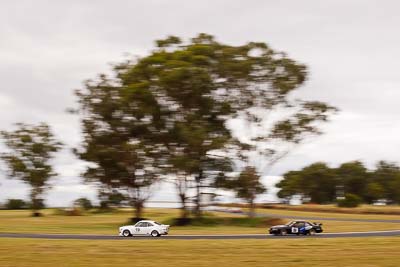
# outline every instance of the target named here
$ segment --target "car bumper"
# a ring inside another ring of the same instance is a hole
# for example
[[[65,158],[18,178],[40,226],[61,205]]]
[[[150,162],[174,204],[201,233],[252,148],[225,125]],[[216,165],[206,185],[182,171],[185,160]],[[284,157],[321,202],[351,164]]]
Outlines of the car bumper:
[[[168,230],[161,230],[160,233],[160,235],[167,235],[168,234]]]
[[[270,229],[269,232],[269,234],[276,234],[280,233],[280,230],[278,229]]]

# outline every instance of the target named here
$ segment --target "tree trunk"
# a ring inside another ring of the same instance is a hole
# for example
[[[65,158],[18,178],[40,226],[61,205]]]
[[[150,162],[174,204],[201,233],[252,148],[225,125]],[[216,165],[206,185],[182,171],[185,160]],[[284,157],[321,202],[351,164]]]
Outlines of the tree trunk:
[[[195,204],[195,208],[194,213],[197,218],[201,217],[202,216],[201,211],[201,188],[202,176],[203,174],[201,170],[196,178],[196,193]]]
[[[250,218],[254,218],[255,216],[255,206],[254,199],[250,199],[249,202],[249,211],[248,215]]]
[[[40,189],[32,189],[31,196],[31,204],[32,216],[34,217],[38,217],[43,215],[40,212],[40,208],[41,204],[40,201],[42,201],[38,198],[40,194]]]
[[[180,199],[181,203],[181,217],[182,219],[186,219],[188,216],[188,212],[186,206],[186,195],[182,193],[183,194],[179,194]]]
[[[143,207],[143,202],[141,201],[137,201],[134,203],[135,211],[135,218],[138,219],[142,219]]]

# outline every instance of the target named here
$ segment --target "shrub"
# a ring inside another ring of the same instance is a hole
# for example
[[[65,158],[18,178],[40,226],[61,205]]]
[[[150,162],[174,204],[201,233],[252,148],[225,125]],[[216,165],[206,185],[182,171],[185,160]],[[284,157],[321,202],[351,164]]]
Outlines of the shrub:
[[[27,208],[27,204],[24,200],[20,199],[8,199],[7,203],[5,204],[5,208],[11,210],[25,209]]]
[[[345,194],[345,198],[341,200],[338,201],[338,206],[341,207],[346,207],[351,208],[359,206],[362,202],[362,199],[358,196],[354,194],[352,194],[348,193],[350,194]]]
[[[69,208],[65,209],[59,208],[53,210],[53,215],[68,216],[79,216],[83,215],[80,209],[75,207],[73,208]]]
[[[93,206],[90,200],[86,198],[80,198],[74,201],[74,206],[81,208],[85,210],[89,210],[93,208]]]

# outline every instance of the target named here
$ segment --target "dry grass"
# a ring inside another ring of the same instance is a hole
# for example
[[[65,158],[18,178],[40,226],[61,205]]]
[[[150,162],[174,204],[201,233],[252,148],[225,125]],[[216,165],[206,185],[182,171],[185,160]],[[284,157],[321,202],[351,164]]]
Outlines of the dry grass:
[[[354,214],[367,214],[390,215],[400,215],[400,206],[396,205],[392,206],[384,206],[364,205],[354,208],[346,208],[338,207],[335,205],[328,205],[308,204],[296,206],[280,204],[275,204],[273,205],[263,205],[262,209],[263,208],[273,209],[288,210],[298,211],[315,212],[327,212],[331,213]]]
[[[13,267],[82,266],[139,266],[148,267],[155,266],[159,267],[200,266],[216,266],[223,267],[250,266],[254,267],[263,266],[326,266],[370,266],[395,267],[400,266],[400,237],[391,237],[389,238],[358,238],[316,239],[242,240],[137,240],[96,241],[68,240],[0,239],[0,267]]]
[[[350,218],[363,219],[368,219],[391,220],[400,220],[400,215],[394,215],[372,214],[361,214],[356,212],[352,213],[343,213],[339,211],[337,212],[333,209],[329,212],[319,212],[310,210],[306,211],[300,210],[293,208],[293,210],[285,209],[272,209],[258,208],[257,213],[271,214],[277,216],[282,215],[289,216],[291,215],[296,216],[313,217],[336,218],[345,218],[352,219]]]
[[[44,210],[45,216],[37,218],[29,217],[29,211],[0,211],[0,232],[27,233],[58,233],[81,234],[98,234],[115,235],[119,226],[127,224],[128,218],[132,216],[132,210],[126,209],[115,213],[97,214],[90,214],[83,216],[68,216],[54,215],[54,210]],[[241,234],[261,234],[267,232],[268,224],[263,227],[237,226],[222,226],[197,226],[171,227],[171,234]],[[389,230],[400,229],[400,225],[393,223],[346,222],[330,221],[322,221],[325,232],[331,232],[364,231]],[[146,209],[145,217],[163,222],[178,216],[179,211],[175,209]],[[277,217],[281,214],[292,214],[294,215],[305,214],[309,216],[328,215],[326,214],[309,213],[280,210],[259,210],[259,212],[275,212]],[[214,213],[214,215],[224,217],[231,216],[225,213]],[[341,214],[329,214],[332,216],[344,216]],[[374,218],[381,218],[386,216],[375,215]],[[353,219],[359,217],[359,215],[352,215]],[[239,217],[244,215],[231,215],[234,217]],[[347,213],[345,216],[350,217]]]

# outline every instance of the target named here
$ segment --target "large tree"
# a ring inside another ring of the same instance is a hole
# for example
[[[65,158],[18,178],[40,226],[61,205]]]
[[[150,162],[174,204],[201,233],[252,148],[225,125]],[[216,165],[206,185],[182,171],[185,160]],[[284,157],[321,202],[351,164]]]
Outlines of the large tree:
[[[290,171],[285,174],[283,178],[277,185],[280,190],[277,195],[282,198],[288,198],[294,195],[299,194],[311,198],[311,202],[322,203],[334,202],[335,198],[342,197],[346,194],[355,195],[365,202],[370,203],[380,199],[385,199],[393,203],[400,203],[400,168],[397,164],[383,161],[378,162],[375,170],[368,170],[362,162],[356,161],[342,163],[338,168],[330,168],[324,163],[314,163],[298,171]]]
[[[343,187],[344,193],[348,193],[357,195],[364,199],[366,198],[367,189],[367,185],[369,180],[369,174],[361,161],[355,161],[353,162],[349,162],[341,164],[336,170],[338,177],[338,184]]]
[[[3,139],[8,151],[1,154],[1,157],[8,167],[8,176],[11,178],[19,179],[31,186],[31,191],[30,195],[31,201],[31,206],[34,216],[40,215],[39,210],[43,205],[42,195],[49,186],[48,182],[50,178],[56,175],[51,165],[50,161],[54,153],[58,151],[61,147],[61,143],[55,139],[48,125],[44,123],[37,125],[32,125],[17,123],[17,129],[10,131],[1,131],[0,135]]]
[[[130,188],[137,188],[139,192],[153,182],[157,172],[178,174],[183,179],[192,176],[196,194],[196,214],[200,215],[202,189],[211,185],[214,179],[230,169],[228,162],[231,158],[221,152],[232,139],[231,131],[227,127],[227,122],[235,118],[243,119],[253,124],[264,122],[266,111],[274,111],[278,109],[291,112],[274,121],[268,134],[250,138],[268,144],[279,142],[292,143],[300,143],[305,133],[318,132],[317,122],[327,120],[329,112],[335,110],[322,102],[291,100],[290,93],[301,86],[306,79],[306,67],[289,58],[283,53],[275,51],[266,44],[253,42],[236,46],[224,44],[216,41],[212,35],[200,34],[188,42],[183,42],[180,38],[173,36],[157,41],[157,47],[147,56],[115,65],[113,78],[102,76],[99,80],[88,83],[85,90],[79,92],[85,137],[83,149],[80,153],[81,157],[97,164],[85,175],[109,184],[113,180],[131,180],[134,173],[129,173],[128,168],[133,171],[144,167],[135,166],[137,159],[122,160],[128,155],[133,156],[139,147],[148,161],[152,159],[152,172],[148,171],[150,182],[143,187],[131,183]],[[269,155],[274,154],[275,161],[281,157],[273,148],[265,146],[257,146]],[[136,143],[128,153],[121,153],[132,140]],[[186,190],[179,181],[179,194]],[[146,147],[158,148],[156,152],[146,151]],[[163,166],[163,170],[157,170],[156,166]]]
[[[282,198],[287,198],[298,194],[310,199],[311,202],[321,204],[335,202],[337,185],[337,177],[335,171],[324,163],[320,162],[319,163],[315,163],[308,166],[299,171],[291,171],[286,173],[281,181],[276,185],[280,190],[277,195]]]
[[[158,134],[162,130],[159,125],[161,112],[155,100],[150,93],[142,89],[140,85],[122,86],[113,79],[100,75],[97,81],[87,81],[85,90],[77,91],[80,107],[78,111],[83,115],[82,124],[84,135],[82,146],[74,151],[82,159],[93,163],[84,174],[86,181],[100,183],[100,191],[106,189],[110,192],[117,190],[122,191],[135,209],[135,218],[141,218],[145,201],[151,196],[153,186],[160,178],[162,173],[159,167],[163,165],[163,148],[157,138]]]
[[[265,187],[260,180],[260,176],[255,168],[247,166],[238,176],[231,179],[227,180],[226,188],[231,189],[235,192],[237,197],[244,200],[248,203],[249,207],[249,217],[254,217],[255,213],[255,200],[257,196],[262,193],[267,192]]]
[[[400,203],[400,168],[397,163],[383,161],[379,161],[376,165],[376,169],[371,174],[373,181],[379,184],[383,188],[384,192],[382,197],[387,199],[396,203]]]

